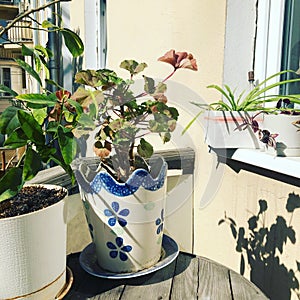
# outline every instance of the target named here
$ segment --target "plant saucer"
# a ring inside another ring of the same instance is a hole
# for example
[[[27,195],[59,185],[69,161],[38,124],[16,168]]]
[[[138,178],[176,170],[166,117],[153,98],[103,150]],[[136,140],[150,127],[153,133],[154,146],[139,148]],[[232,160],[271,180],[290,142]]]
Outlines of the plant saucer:
[[[97,261],[95,245],[94,243],[90,243],[81,253],[79,259],[80,264],[85,271],[97,277],[108,279],[125,279],[137,277],[149,274],[163,268],[170,264],[175,260],[179,253],[179,249],[177,243],[173,239],[166,235],[163,235],[162,246],[162,255],[159,261],[154,265],[152,267],[135,272],[123,273],[114,273],[103,269],[98,265]]]

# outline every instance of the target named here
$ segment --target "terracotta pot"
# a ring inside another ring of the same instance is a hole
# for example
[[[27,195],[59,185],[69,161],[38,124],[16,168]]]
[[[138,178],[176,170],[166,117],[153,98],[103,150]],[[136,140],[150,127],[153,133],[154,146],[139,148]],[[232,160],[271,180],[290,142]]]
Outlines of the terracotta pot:
[[[167,165],[163,159],[159,173],[153,177],[149,174],[145,174],[146,170],[140,169],[136,170],[126,183],[118,183],[105,172],[98,173],[91,183],[93,190],[91,194],[81,187],[80,190],[92,238],[96,246],[96,251],[98,264],[104,269],[114,273],[135,272],[152,266],[160,260],[162,248],[163,226],[165,208],[166,192],[166,179]]]
[[[249,126],[244,129],[244,127],[238,127],[243,123],[245,118],[254,116],[257,112],[229,111],[216,111],[208,110],[210,111],[205,111],[203,115],[205,127],[205,137],[206,143],[210,146],[214,148],[242,148],[255,149],[262,148],[263,144],[259,141],[257,136]],[[259,127],[263,120],[263,115],[259,115],[254,119],[259,123]]]
[[[67,220],[66,197],[57,203],[41,210],[23,215],[9,218],[0,219],[0,230],[1,234],[0,245],[0,299],[13,299],[17,298],[28,299],[56,299],[56,295],[60,293],[64,286],[66,281],[66,238]],[[48,188],[62,188],[54,185],[42,185]]]

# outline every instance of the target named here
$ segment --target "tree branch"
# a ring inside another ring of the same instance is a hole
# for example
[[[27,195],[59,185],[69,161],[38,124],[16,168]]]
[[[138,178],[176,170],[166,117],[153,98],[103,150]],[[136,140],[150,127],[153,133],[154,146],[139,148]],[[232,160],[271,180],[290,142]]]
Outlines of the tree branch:
[[[24,18],[35,12],[41,11],[50,6],[58,3],[62,1],[64,1],[62,0],[54,0],[54,1],[46,3],[46,4],[39,7],[28,10],[18,16],[9,24],[5,27],[2,27],[0,31],[0,39],[4,33],[5,34],[9,29],[10,29],[18,22],[22,20]],[[64,0],[65,1],[69,2],[72,0]]]

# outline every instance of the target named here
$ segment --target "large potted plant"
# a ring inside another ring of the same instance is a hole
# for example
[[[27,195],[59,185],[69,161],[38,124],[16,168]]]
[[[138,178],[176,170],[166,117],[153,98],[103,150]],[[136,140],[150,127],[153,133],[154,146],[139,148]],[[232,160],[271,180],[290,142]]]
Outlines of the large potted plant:
[[[121,78],[113,71],[105,69],[99,70],[83,70],[76,74],[75,81],[84,86],[78,89],[70,98],[90,103],[88,111],[96,114],[96,129],[94,133],[95,138],[93,146],[95,154],[101,160],[91,167],[80,159],[76,171],[76,177],[79,184],[91,235],[95,244],[95,249],[98,263],[105,272],[120,273],[128,273],[137,272],[155,265],[160,260],[162,253],[163,225],[165,211],[166,179],[167,164],[163,159],[155,155],[153,146],[147,138],[153,134],[159,134],[164,143],[170,141],[172,132],[175,128],[178,117],[177,108],[168,106],[165,92],[167,88],[166,81],[179,69],[183,68],[197,70],[196,61],[191,54],[170,50],[158,60],[169,63],[174,67],[171,74],[161,81],[157,82],[153,79],[143,75],[144,89],[138,92],[134,91],[134,82],[133,78],[145,69],[147,63],[139,63],[134,60],[125,60],[119,66],[128,71],[130,77],[126,80]]]
[[[295,120],[287,117],[295,114],[296,109],[288,107],[284,103],[289,103],[293,108],[295,104],[300,104],[300,95],[282,95],[272,93],[272,89],[288,84],[299,81],[299,77],[291,79],[273,82],[276,77],[282,76],[294,72],[289,70],[284,70],[269,77],[254,87],[248,92],[243,92],[238,95],[226,84],[223,88],[217,85],[211,85],[207,88],[212,88],[217,90],[222,95],[223,99],[209,104],[193,103],[202,109],[189,124],[186,129],[187,130],[197,117],[201,116],[205,125],[205,136],[207,144],[214,148],[260,148],[264,145],[273,147],[279,155],[279,149],[282,142],[274,140],[277,136],[285,140],[285,136],[293,131],[292,124]],[[283,123],[288,125],[289,131],[279,134],[277,131],[279,127],[284,127]],[[284,147],[295,148],[294,143],[297,139],[293,138],[293,146],[288,141]],[[270,126],[272,119],[278,126]],[[278,117],[279,115],[286,118],[281,121]]]
[[[60,91],[56,93],[50,92],[42,87],[42,93],[35,94],[32,98],[28,95],[19,95],[14,91],[5,86],[1,86],[1,91],[12,94],[19,105],[8,107],[0,116],[0,133],[6,136],[4,147],[11,149],[22,147],[26,148],[17,165],[7,169],[0,179],[0,230],[1,234],[0,247],[0,299],[57,299],[66,286],[66,243],[67,213],[66,201],[67,191],[59,186],[45,185],[24,185],[31,179],[41,170],[53,162],[63,167],[75,183],[75,177],[69,163],[75,158],[74,141],[72,131],[77,125],[81,110],[66,105],[64,101],[64,93]],[[44,28],[61,32],[70,51],[75,56],[82,55],[83,45],[79,37],[71,31],[46,22]],[[33,56],[37,63],[38,67],[43,66],[47,69],[47,58],[51,57],[49,50],[39,45],[31,49],[23,45],[23,54]],[[42,86],[42,81],[36,69],[22,60],[17,60],[20,66],[34,79]]]

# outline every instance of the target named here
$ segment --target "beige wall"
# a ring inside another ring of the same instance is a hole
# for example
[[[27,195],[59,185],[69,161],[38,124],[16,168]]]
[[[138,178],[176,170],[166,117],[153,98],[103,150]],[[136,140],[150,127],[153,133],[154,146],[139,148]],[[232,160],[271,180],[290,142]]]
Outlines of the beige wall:
[[[177,73],[173,79],[187,85],[200,95],[206,98],[213,92],[206,90],[207,85],[213,83],[222,84],[225,26],[225,0],[189,0],[185,2],[178,0],[161,0],[147,1],[133,0],[127,1],[116,0],[107,2],[108,42],[108,67],[117,68],[123,59],[133,59],[148,63],[147,74],[162,78],[171,71],[171,67],[156,60],[168,50],[185,51],[191,52],[198,60],[199,72],[195,73],[182,71]]]

